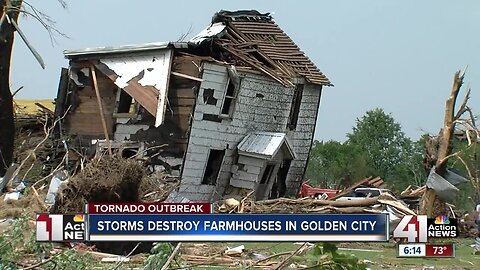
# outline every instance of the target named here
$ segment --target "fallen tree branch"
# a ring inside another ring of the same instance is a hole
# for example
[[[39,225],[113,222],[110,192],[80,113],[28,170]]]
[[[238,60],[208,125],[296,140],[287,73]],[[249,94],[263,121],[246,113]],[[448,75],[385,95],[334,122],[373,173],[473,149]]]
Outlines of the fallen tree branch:
[[[161,270],[165,270],[168,269],[172,261],[176,255],[177,255],[182,244],[183,243],[179,242],[173,251],[170,255],[165,263],[162,267]]]
[[[143,242],[138,242],[134,248],[125,256],[125,258],[129,258],[133,253],[140,245]],[[112,270],[115,270],[119,268],[124,261],[125,260],[119,260],[118,262]]]
[[[341,208],[329,206],[323,206],[325,207],[316,208],[307,210],[306,212],[313,213],[332,213],[351,214],[366,213],[366,212],[370,213],[374,212],[377,213],[381,213],[381,211],[374,210],[370,210],[363,207],[347,207]]]
[[[288,252],[283,252],[274,254],[267,257],[263,259],[256,261],[251,265],[246,269],[250,269],[259,264],[263,262],[268,261],[272,259],[280,256],[289,255],[293,253],[295,251],[286,251]]]
[[[39,267],[51,261],[65,252],[67,250],[64,250],[58,253],[53,256],[52,256],[44,261],[38,263],[24,268],[22,269],[25,270],[34,269]]]
[[[44,132],[45,136],[42,139],[30,152],[22,161],[13,174],[11,178],[7,184],[7,186],[11,186],[12,183],[16,176],[19,174],[20,170],[30,158],[34,157],[35,159],[35,152],[47,141],[50,136],[51,132],[59,121],[61,121],[67,114],[71,106],[67,108],[67,109],[63,115],[54,121],[54,122],[51,126],[47,127],[48,120],[44,124]]]
[[[34,188],[36,187],[31,186],[31,188],[36,198],[43,210],[43,211],[47,211],[48,209],[47,205],[45,203],[41,198],[40,200],[40,197],[36,189]]]
[[[288,262],[289,262],[291,258],[300,252],[307,244],[307,242],[306,242],[300,246],[297,250],[292,253],[286,258],[278,265],[274,268],[274,270],[283,269]]]

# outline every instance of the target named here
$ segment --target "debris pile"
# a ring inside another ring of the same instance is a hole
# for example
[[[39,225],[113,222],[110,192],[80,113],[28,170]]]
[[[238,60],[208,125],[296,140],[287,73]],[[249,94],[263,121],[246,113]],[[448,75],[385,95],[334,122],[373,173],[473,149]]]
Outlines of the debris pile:
[[[471,211],[467,213],[466,213],[461,217],[458,219],[460,220],[459,225],[459,232],[460,236],[469,237],[474,237],[478,236],[479,232],[478,231],[478,227],[475,222],[475,221],[480,213],[475,211]]]
[[[336,199],[345,195],[351,192],[357,188],[362,187],[383,188],[387,187],[386,186],[382,178],[380,177],[367,177],[355,183],[336,195],[331,199]]]
[[[392,208],[398,216],[411,215],[416,215],[416,213],[410,209],[403,203],[388,193],[384,193],[377,197],[367,198],[361,200],[345,201],[319,200],[312,198],[304,198],[296,199],[282,198],[260,201],[256,201],[245,198],[240,201],[233,199],[228,199],[218,204],[216,208],[217,212],[222,213],[310,213],[344,213],[348,214],[357,213],[382,213],[381,206]]]
[[[139,195],[142,202],[146,202],[150,203],[157,202],[161,202],[165,201],[172,191],[179,187],[180,183],[180,179],[176,177],[173,177],[162,172],[155,172],[151,174],[144,177],[140,185],[139,190]]]
[[[80,213],[84,211],[85,204],[89,202],[140,202],[139,191],[141,181],[145,174],[143,166],[134,160],[111,156],[106,155],[97,157],[89,162],[82,171],[68,180],[67,183],[60,188],[53,206],[50,212],[57,213]]]
[[[400,193],[399,198],[400,199],[404,201],[409,207],[410,209],[414,209],[418,210],[419,208],[420,200],[424,193],[426,189],[426,186],[418,187],[414,187],[410,185],[405,189],[405,190]]]
[[[5,200],[5,196],[0,202],[0,218],[19,218],[26,215],[37,213],[46,212],[47,209],[45,204],[41,198],[45,197],[44,191],[33,191],[33,189],[29,189],[29,191],[24,193],[18,200]]]
[[[426,186],[418,187],[414,187],[411,185],[409,185],[404,191],[403,190],[399,196],[401,199],[414,198],[420,198],[424,193],[426,189]]]
[[[302,245],[296,250],[288,251],[277,253],[273,253],[264,249],[258,250],[247,249],[244,245],[229,247],[223,243],[211,243],[207,244],[199,243],[183,243],[183,244],[180,250],[180,256],[184,262],[186,262],[190,267],[201,266],[215,266],[227,268],[235,267],[236,268],[249,269],[253,268],[264,269],[283,269],[283,267],[279,267],[279,265],[287,263],[293,255],[303,255],[314,246],[308,243],[294,243]]]

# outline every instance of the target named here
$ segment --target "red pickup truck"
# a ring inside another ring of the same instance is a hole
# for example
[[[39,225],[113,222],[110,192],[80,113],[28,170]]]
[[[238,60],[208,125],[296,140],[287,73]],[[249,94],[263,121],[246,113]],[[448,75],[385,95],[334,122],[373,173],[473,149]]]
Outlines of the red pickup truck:
[[[319,199],[329,199],[335,197],[335,195],[340,191],[338,190],[330,189],[326,189],[313,187],[306,183],[302,183],[299,193],[299,197],[311,197]]]

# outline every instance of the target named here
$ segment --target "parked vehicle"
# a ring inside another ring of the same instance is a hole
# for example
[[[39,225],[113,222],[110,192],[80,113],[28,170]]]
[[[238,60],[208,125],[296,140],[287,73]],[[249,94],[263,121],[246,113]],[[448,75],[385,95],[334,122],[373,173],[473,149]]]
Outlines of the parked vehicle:
[[[356,189],[349,193],[335,200],[338,200],[336,201],[355,200],[361,200],[366,198],[375,197],[379,196],[384,193],[390,193],[391,195],[391,191],[389,189],[373,188],[356,188]]]
[[[307,183],[303,183],[300,189],[299,193],[299,197],[311,197],[319,199],[327,199],[335,197],[339,190],[331,189],[326,189],[313,187]]]

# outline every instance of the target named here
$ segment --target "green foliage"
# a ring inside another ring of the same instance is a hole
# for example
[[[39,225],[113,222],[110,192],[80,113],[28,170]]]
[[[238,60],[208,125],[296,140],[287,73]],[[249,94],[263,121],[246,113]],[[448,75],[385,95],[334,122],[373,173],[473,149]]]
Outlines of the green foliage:
[[[145,262],[144,269],[150,270],[159,269],[164,265],[169,256],[172,252],[171,244],[163,242],[158,242],[160,243],[155,243],[151,251],[151,255],[149,255]]]
[[[77,270],[90,269],[94,268],[96,263],[90,255],[84,254],[80,254],[71,248],[67,250],[63,251],[60,255],[56,257],[51,261],[45,264],[45,268],[49,269],[70,270]]]
[[[448,167],[470,180],[470,182],[462,184],[456,187],[460,189],[457,195],[455,204],[457,208],[470,210],[475,206],[475,202],[480,202],[480,163],[477,158],[480,154],[480,149],[477,144],[474,143],[469,145],[467,140],[460,140],[455,138],[453,141],[452,152],[453,154],[459,152],[458,158],[457,155],[449,159]],[[468,172],[468,171],[470,171],[471,177]]]
[[[405,135],[401,129],[401,125],[395,121],[391,115],[387,114],[381,109],[378,108],[373,110],[367,111],[365,115],[358,119],[352,133],[347,134],[348,140],[348,144],[358,147],[361,152],[365,154],[366,161],[372,175],[378,175],[384,178],[390,178],[398,165],[402,163],[408,154],[407,151],[411,149],[411,141]]]
[[[363,270],[367,269],[366,265],[360,262],[359,263],[359,259],[352,255],[343,253],[337,253],[338,249],[335,244],[326,242],[324,242],[321,248],[319,244],[315,245],[313,255],[318,258],[318,260],[313,269],[318,269],[353,270]]]
[[[363,177],[367,174],[367,168],[365,160],[360,152],[353,145],[345,144],[335,141],[321,142],[315,141],[312,148],[309,161],[306,172],[306,178],[311,180],[311,183],[315,186],[327,188],[336,188],[340,185],[347,186],[353,182]]]
[[[25,219],[21,218],[14,221],[9,229],[6,230],[0,237],[0,269],[14,269],[18,267],[15,263],[17,259],[21,257],[20,253],[16,251],[17,247],[21,247],[23,243],[23,238],[21,237],[27,227],[27,223]]]
[[[0,237],[0,269],[16,269],[20,266],[16,263],[21,259],[28,257],[37,262],[30,262],[33,263],[39,263],[47,254],[48,256],[53,247],[50,243],[44,243],[36,242],[34,228],[29,226],[28,217],[25,216],[13,221],[9,228],[8,227]],[[86,269],[91,269],[96,264],[90,256],[78,254],[75,250],[69,249],[62,252],[56,256],[48,262],[41,266],[47,269],[54,269],[64,270],[71,269],[75,270]]]
[[[24,247],[26,253],[29,254],[44,254],[48,252],[48,250],[52,250],[52,245],[49,243],[41,243],[36,241],[35,233],[31,233],[29,237],[27,242],[25,242]]]
[[[386,178],[390,187],[398,191],[403,190],[409,185],[413,185],[420,186],[424,185],[427,175],[423,166],[424,144],[420,141],[412,141],[407,138],[407,142],[404,146],[401,158],[399,163],[394,167],[392,169],[390,173]]]
[[[306,173],[306,178],[311,180],[312,184],[318,186],[326,188],[334,188],[340,186],[348,186],[354,182],[369,176],[380,176],[386,180],[390,188],[397,190],[402,190],[410,184],[423,185],[426,178],[426,174],[423,168],[423,153],[424,141],[415,142],[408,138],[401,129],[401,125],[395,121],[392,116],[377,108],[366,112],[366,114],[357,120],[352,132],[347,135],[348,140],[343,143],[335,141],[322,142],[314,141]]]

